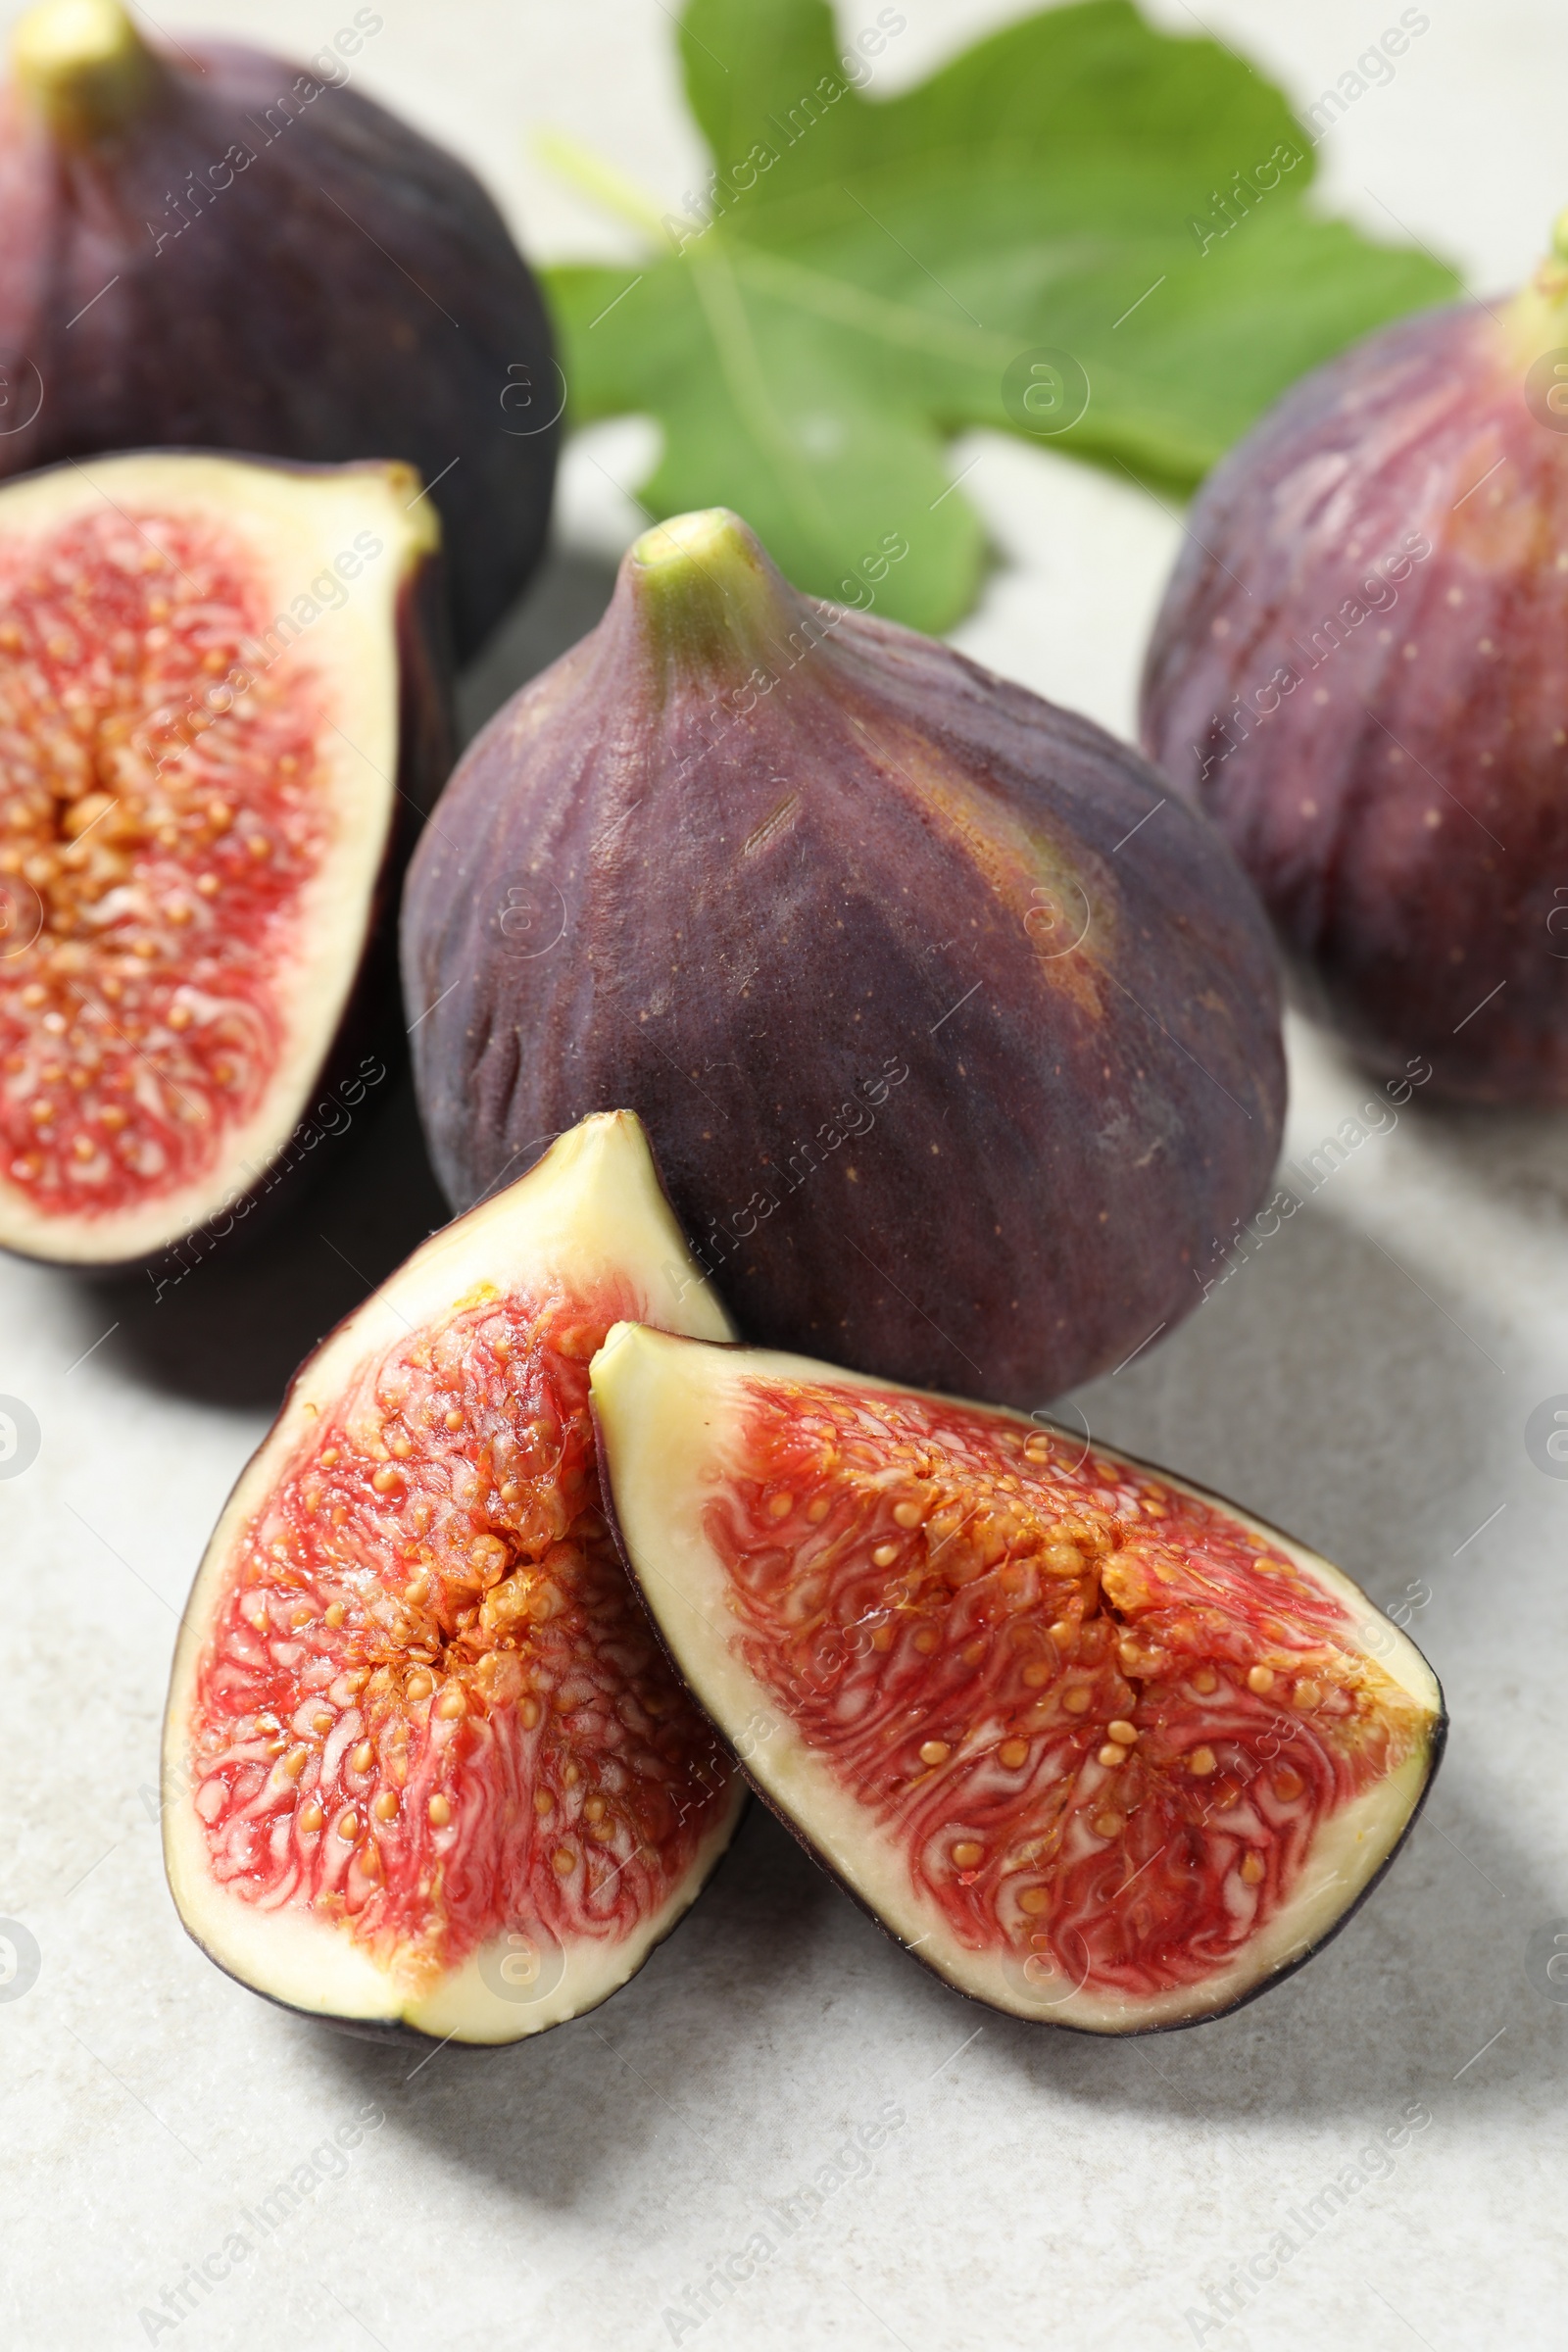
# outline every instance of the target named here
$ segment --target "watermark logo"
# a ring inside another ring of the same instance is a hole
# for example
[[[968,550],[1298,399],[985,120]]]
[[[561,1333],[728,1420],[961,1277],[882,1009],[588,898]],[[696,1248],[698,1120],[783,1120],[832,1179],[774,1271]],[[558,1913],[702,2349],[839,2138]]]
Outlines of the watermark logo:
[[[1555,1918],[1537,1927],[1526,1941],[1525,1973],[1533,1988],[1544,1998],[1558,2004],[1568,2004],[1568,1918]]]
[[[41,1443],[41,1428],[36,1416],[24,1399],[0,1394],[0,1482],[24,1475],[37,1457]]]
[[[547,1998],[559,1988],[566,1969],[566,1956],[563,1945],[546,1930],[534,1923],[527,1928],[514,1927],[481,1948],[477,1958],[479,1973],[488,1989],[498,1998],[517,2006],[536,2003]]]
[[[1053,437],[1070,429],[1086,413],[1090,400],[1090,383],[1085,369],[1072,354],[1057,347],[1036,347],[1018,354],[1005,369],[1001,382],[1003,406],[1015,428],[1036,437]]]
[[[353,1112],[363,1102],[368,1090],[387,1079],[387,1066],[378,1054],[363,1055],[358,1072],[347,1077],[316,1105],[314,1115],[301,1120],[272,1162],[262,1168],[242,1162],[245,1187],[232,1187],[221,1204],[205,1225],[165,1250],[159,1262],[145,1269],[158,1305],[165,1290],[177,1285],[251,1212],[255,1205],[327,1138],[341,1136],[353,1125]]]
[[[0,2004],[20,1999],[29,1991],[36,1981],[41,1967],[41,1952],[36,1940],[27,1929],[16,1920],[0,1917]]]
[[[567,925],[567,909],[564,895],[553,882],[532,880],[510,886],[498,917],[499,928],[518,960],[536,959],[550,953],[564,939]]]
[[[826,72],[792,104],[769,114],[767,120],[780,144],[758,138],[745,156],[710,173],[702,190],[684,192],[682,214],[665,213],[662,225],[678,255],[758,186],[760,179],[851,92],[862,92],[873,78],[873,63],[907,26],[908,20],[896,8],[883,7],[873,25],[864,26],[838,59],[840,73]]]
[[[1533,1463],[1544,1475],[1557,1479],[1568,1479],[1568,1393],[1550,1396],[1539,1403],[1527,1421],[1524,1434],[1525,1450]]]
[[[1353,633],[1375,614],[1386,614],[1399,602],[1399,586],[1408,579],[1414,566],[1430,558],[1434,544],[1424,533],[1406,530],[1398,546],[1375,562],[1354,590],[1341,600],[1335,611],[1325,613],[1303,642],[1298,634],[1289,640],[1303,666],[1288,660],[1278,664],[1264,684],[1233,695],[1230,708],[1210,713],[1203,740],[1193,744],[1192,751],[1200,764],[1200,782],[1203,781],[1281,708],[1283,701],[1353,638]]]
[[[1265,2244],[1261,2230],[1250,2253],[1226,2257],[1211,2267],[1203,2289],[1206,2307],[1191,2303],[1182,2314],[1194,2341],[1201,2347],[1214,2337],[1224,2344],[1234,2325],[1312,2239],[1336,2225],[1374,2181],[1387,2181],[1396,2172],[1396,2160],[1433,2123],[1432,2111],[1423,2102],[1409,2101],[1398,2120],[1369,2133],[1367,2140],[1311,2195],[1273,2214],[1273,2228]]]
[[[1091,926],[1092,912],[1086,893],[1075,879],[1068,877],[1058,883],[1035,885],[1030,893],[1034,903],[1022,920],[1040,960],[1054,960],[1071,954],[1081,945]]]
[[[1065,1444],[1078,1442],[1076,1433],[1062,1427],[1059,1416],[1071,1412],[1082,1424],[1082,1436],[1077,1456],[1063,1468],[1067,1477],[1076,1476],[1088,1458],[1093,1445],[1092,1433],[1087,1418],[1070,1398],[1058,1398],[1052,1403],[1032,1409],[1030,1418],[1048,1440],[1059,1441]]]
[[[46,918],[43,903],[37,891],[21,876],[0,877],[0,964],[25,955],[40,936]]]
[[[1056,1937],[1040,1928],[1029,1935],[1027,1950],[1009,1945],[1001,1957],[1002,1973],[1012,1995],[1025,2015],[1044,2015],[1065,2008],[1083,1991],[1091,1972],[1091,1955],[1085,1938],[1077,1929],[1069,1926]]]
[[[230,144],[223,155],[200,170],[187,170],[178,189],[166,192],[165,210],[159,221],[145,220],[155,260],[170,241],[183,234],[255,161],[304,116],[304,111],[329,90],[344,87],[351,78],[350,61],[384,28],[385,19],[369,7],[358,9],[351,24],[340,27],[328,44],[307,61],[315,72],[296,75],[290,88],[279,92],[261,112],[249,111],[244,118],[258,143],[253,147],[241,141]]]
[[[318,2192],[346,2174],[352,2153],[385,2122],[385,2110],[368,2101],[305,2155],[252,2206],[242,2207],[224,2238],[187,2265],[182,2275],[163,2289],[157,2306],[143,2305],[137,2315],[146,2340],[155,2344],[166,2334],[172,2333],[263,2246],[264,2241],[313,2210]]]
[[[703,2272],[674,2292],[661,2313],[668,2341],[677,2344],[696,2333],[751,2282],[767,2275],[768,2268],[790,2239],[804,2229],[809,2230],[847,2186],[871,2175],[873,2159],[893,2133],[905,2128],[907,2116],[903,2106],[891,2099],[882,2102],[876,2116],[845,2132],[843,2141],[791,2192],[765,2200],[754,2216],[754,2226],[744,2243],[713,2255]],[[729,2340],[722,2329],[716,2341]]]
[[[1356,1623],[1364,1649],[1373,1655],[1385,1659],[1398,1648],[1398,1633],[1407,1630],[1413,1618],[1429,1605],[1433,1597],[1433,1590],[1423,1578],[1408,1583],[1402,1595],[1391,1603],[1385,1611]]]
[[[1536,421],[1548,430],[1559,434],[1568,433],[1568,345],[1544,353],[1530,368],[1524,380],[1525,405]]]
[[[510,363],[507,368],[507,380],[499,395],[500,407],[508,420],[501,429],[511,437],[531,437],[550,429],[562,416],[567,398],[566,378],[558,362],[551,360],[548,364],[556,380],[554,385],[536,386],[532,366],[525,362]]]
[[[0,354],[0,436],[8,436],[26,429],[36,418],[43,405],[44,389],[42,377],[34,363],[24,355]]]

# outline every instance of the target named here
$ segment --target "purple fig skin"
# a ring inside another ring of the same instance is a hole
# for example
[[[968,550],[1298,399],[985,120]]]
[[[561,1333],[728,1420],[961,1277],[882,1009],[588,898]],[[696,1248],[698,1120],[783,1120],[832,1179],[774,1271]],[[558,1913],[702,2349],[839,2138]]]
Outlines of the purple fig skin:
[[[1484,1103],[1568,1103],[1568,416],[1555,422],[1531,365],[1568,337],[1541,280],[1500,318],[1479,304],[1449,307],[1385,328],[1296,386],[1216,470],[1199,497],[1149,652],[1141,706],[1144,746],[1184,795],[1217,821],[1264,897],[1300,1000],[1381,1076],[1429,1059],[1434,1093]]]
[[[321,463],[402,458],[417,467],[443,516],[454,651],[468,659],[529,580],[545,542],[557,451],[559,384],[548,321],[537,288],[491,200],[466,167],[368,98],[263,51],[216,42],[148,50],[131,28],[103,92],[52,86],[46,99],[22,76],[0,93],[0,476],[122,447],[204,447]]]
[[[797,596],[739,520],[721,511],[660,527],[631,550],[601,626],[499,712],[463,760],[416,852],[405,897],[404,968],[420,1102],[438,1175],[459,1207],[523,1170],[555,1134],[597,1105],[633,1105],[648,1125],[675,1209],[749,1337],[769,1346],[824,1348],[868,1371],[1030,1407],[1134,1352],[1200,1302],[1199,1260],[1256,1204],[1277,1153],[1285,1090],[1273,956],[1260,908],[1222,842],[1128,747],[932,641],[889,623]]]

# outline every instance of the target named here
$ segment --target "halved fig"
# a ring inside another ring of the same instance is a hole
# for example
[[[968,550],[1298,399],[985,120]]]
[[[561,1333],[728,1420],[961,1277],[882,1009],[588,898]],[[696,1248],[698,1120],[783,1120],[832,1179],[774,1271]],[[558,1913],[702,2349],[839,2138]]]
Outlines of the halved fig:
[[[768,1803],[888,1930],[961,1991],[1024,2018],[1111,2034],[1189,2025],[1236,2006],[1298,1967],[1341,1926],[1392,1858],[1428,1789],[1446,1730],[1440,1686],[1418,1651],[1336,1567],[1232,1505],[1107,1448],[1003,1410],[902,1388],[789,1355],[707,1346],[625,1325],[612,1333],[591,1376],[602,1459],[624,1551],[676,1664]]]
[[[729,1840],[743,1790],[664,1660],[601,1515],[588,1394],[588,1362],[617,1316],[644,1314],[713,1339],[729,1329],[674,1223],[637,1119],[616,1112],[583,1121],[514,1185],[432,1238],[311,1357],[226,1506],[198,1574],[174,1661],[165,1733],[165,1864],[182,1923],[221,1969],[277,2002],[371,2032],[401,2028],[480,2044],[511,2041],[592,2008],[623,1983],[688,1908]]]
[[[388,1025],[400,1040],[395,976],[380,925],[422,808],[440,787],[450,748],[445,686],[428,632],[437,520],[411,467],[393,463],[327,468],[156,452],[70,465],[0,487],[0,1246],[63,1263],[131,1265],[236,1208],[295,1158],[289,1141],[315,1095]]]

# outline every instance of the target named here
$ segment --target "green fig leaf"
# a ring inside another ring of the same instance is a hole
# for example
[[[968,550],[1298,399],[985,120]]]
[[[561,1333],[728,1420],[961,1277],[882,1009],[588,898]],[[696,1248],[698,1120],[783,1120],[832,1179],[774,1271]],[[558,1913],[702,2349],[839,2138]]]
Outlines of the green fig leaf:
[[[689,0],[679,29],[686,89],[715,171],[678,213],[643,216],[652,246],[643,266],[560,268],[548,273],[574,422],[644,412],[662,427],[663,456],[638,495],[657,515],[722,503],[743,514],[798,586],[939,633],[972,604],[983,570],[983,531],[952,473],[947,442],[967,426],[997,426],[1185,493],[1295,377],[1392,317],[1452,296],[1458,280],[1428,253],[1377,243],[1308,208],[1314,140],[1276,88],[1215,41],[1156,32],[1127,0],[1086,0],[1028,18],[972,47],[917,87],[885,102],[861,93],[874,70],[861,46],[838,40],[826,0]],[[896,43],[903,12],[883,7],[864,38]]]

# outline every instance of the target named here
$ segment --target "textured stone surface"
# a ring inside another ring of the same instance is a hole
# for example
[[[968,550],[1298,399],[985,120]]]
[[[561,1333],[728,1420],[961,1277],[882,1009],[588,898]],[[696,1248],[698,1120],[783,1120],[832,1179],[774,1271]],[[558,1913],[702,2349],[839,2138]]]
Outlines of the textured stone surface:
[[[1526,1453],[1530,1413],[1568,1389],[1568,1163],[1564,1121],[1428,1112],[1416,1098],[1393,1130],[1369,1135],[1172,1338],[1078,1399],[1096,1429],[1226,1490],[1342,1560],[1386,1606],[1401,1601],[1446,1685],[1455,1730],[1431,1807],[1384,1890],[1311,1969],[1228,2023],[1114,2046],[1018,2028],[965,2004],[913,1968],[758,1814],[692,1919],[605,2011],[510,2054],[391,2055],[299,2024],[223,1980],[181,1936],[162,1882],[155,1825],[157,1723],[174,1627],[204,1538],[294,1358],[440,1214],[402,1100],[361,1117],[334,1177],[264,1256],[218,1258],[173,1291],[91,1290],[16,1262],[0,1266],[0,1393],[26,1400],[42,1428],[37,1461],[0,1489],[0,1906],[40,1947],[37,1983],[0,2005],[5,2340],[35,2352],[105,2346],[570,2352],[860,2347],[1368,2352],[1560,2343],[1568,2013],[1526,1963],[1532,1933],[1568,1916],[1562,1717],[1568,1488]],[[562,123],[675,198],[697,166],[673,100],[667,17],[654,0],[451,0],[439,10],[400,0],[363,55],[363,85],[463,147],[540,253],[617,248],[528,156],[535,129]],[[1323,145],[1329,193],[1395,234],[1380,202],[1493,285],[1521,275],[1567,190],[1557,128],[1568,22],[1549,0],[1447,0],[1388,88],[1368,90]],[[1126,486],[978,439],[955,453],[1004,555],[963,648],[1126,731],[1139,648],[1179,525]],[[585,626],[634,518],[597,466],[631,481],[639,430],[615,427],[572,460],[563,510],[570,549],[468,690],[471,719]],[[1315,97],[1399,11],[1212,0],[1201,14]],[[1309,1032],[1295,1033],[1289,1156],[1301,1166],[1370,1091]],[[212,0],[158,14],[316,48],[352,10]],[[907,0],[901,75],[1010,9],[964,0]],[[365,2108],[384,2119],[345,2153],[326,2144]],[[1411,2108],[1432,2120],[1390,2149]]]

